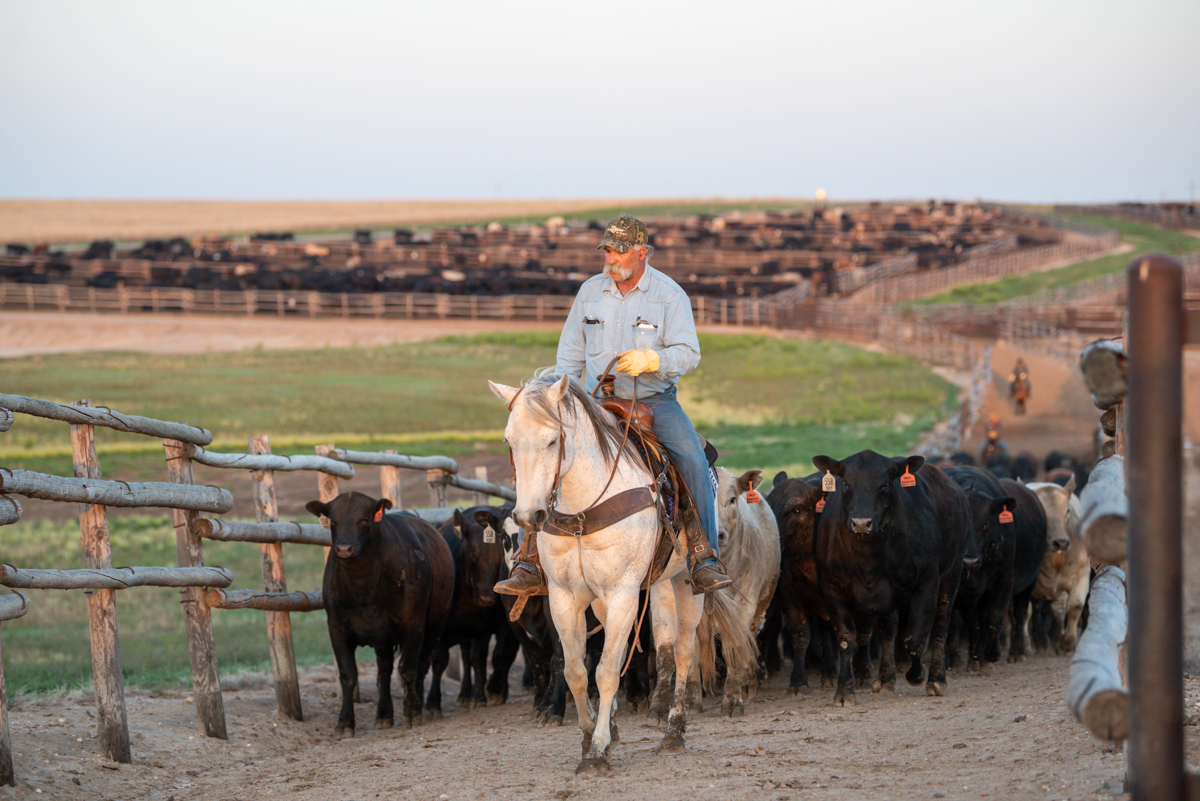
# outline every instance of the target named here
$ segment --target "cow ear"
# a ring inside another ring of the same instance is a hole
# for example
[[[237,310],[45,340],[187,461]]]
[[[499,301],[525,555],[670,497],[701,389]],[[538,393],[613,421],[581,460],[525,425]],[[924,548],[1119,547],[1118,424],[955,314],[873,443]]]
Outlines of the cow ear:
[[[520,390],[520,388],[497,384],[489,380],[488,383],[489,387],[494,394],[507,404],[511,404],[516,395]]]
[[[844,468],[841,462],[824,455],[813,456],[812,463],[821,473],[828,472],[838,476],[843,476],[844,472]]]
[[[993,513],[998,514],[1004,511],[1013,512],[1017,502],[1014,497],[1005,497],[993,500],[991,505]]]
[[[386,498],[377,501],[375,505],[373,516],[374,520],[378,523],[382,518],[383,514],[386,509],[392,508],[392,502]]]
[[[907,458],[904,463],[909,469],[910,473],[915,475],[924,465],[926,460],[924,456],[916,455]]]
[[[454,530],[460,539],[465,539],[469,528],[463,515],[461,509],[456,508],[453,513],[453,520]]]
[[[490,526],[496,529],[501,527],[500,522],[491,512],[480,510],[473,513],[473,518],[478,525],[483,528]]]
[[[776,474],[773,480],[773,487],[779,486],[782,482],[787,480],[788,477],[786,471],[781,471]]]
[[[550,403],[557,404],[565,395],[567,391],[569,383],[569,376],[564,374],[561,378],[547,389],[546,396]]]
[[[761,470],[749,470],[736,479],[739,494],[743,494],[752,489],[755,489],[762,482],[761,474]]]
[[[318,500],[311,500],[305,506],[306,510],[315,516],[320,517],[322,516],[329,517],[329,505]]]
[[[1075,487],[1075,477],[1073,473],[1064,487],[1064,488],[1069,496],[1074,491]]]

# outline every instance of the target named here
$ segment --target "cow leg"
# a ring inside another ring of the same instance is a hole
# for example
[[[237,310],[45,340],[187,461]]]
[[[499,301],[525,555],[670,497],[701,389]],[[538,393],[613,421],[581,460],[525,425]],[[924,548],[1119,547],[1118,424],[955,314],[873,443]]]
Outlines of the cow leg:
[[[1089,584],[1086,580],[1075,584],[1067,594],[1065,616],[1061,640],[1057,640],[1060,653],[1074,653],[1079,635],[1079,625],[1089,589]]]
[[[931,654],[929,678],[925,688],[928,695],[944,696],[947,690],[945,648],[949,622],[963,566],[960,559],[946,578],[939,584],[936,600],[935,612],[931,629],[927,630],[927,636],[919,638],[920,649],[915,651],[910,649],[914,665],[919,669],[921,665],[921,657],[927,638],[930,638]],[[907,677],[912,684],[920,683],[912,681],[913,669],[911,666]]]
[[[448,665],[450,644],[444,641],[438,645],[433,654],[432,663],[432,674],[429,691],[425,700],[425,710],[431,719],[442,719],[442,713],[441,705],[442,695],[441,683],[444,672]],[[465,673],[463,679],[467,680]]]
[[[871,684],[873,692],[878,693],[886,689],[890,692],[894,691],[896,670],[895,658],[896,619],[894,613],[885,613],[877,618],[876,622],[879,634],[881,654],[878,678]]]
[[[780,671],[782,667],[779,640],[783,627],[783,621],[781,609],[781,593],[778,589],[768,607],[762,630],[757,635],[760,657],[760,676],[764,680],[771,675]]]
[[[394,646],[390,645],[375,648],[377,664],[377,688],[378,692],[377,711],[375,723],[376,728],[391,728],[393,724],[393,701],[391,691],[391,682],[395,652]]]
[[[485,686],[485,696],[487,704],[493,706],[506,703],[508,699],[509,687],[509,674],[519,649],[519,644],[515,636],[506,625],[496,630],[496,641],[492,654],[492,671]]]
[[[655,750],[656,754],[682,754],[685,748],[684,737],[687,723],[688,681],[696,654],[696,633],[704,608],[704,596],[692,595],[686,571],[681,571],[671,578],[668,590],[673,593],[676,612],[676,636],[674,647],[676,682],[665,735]],[[664,592],[668,591],[664,584]]]
[[[967,635],[967,661],[965,672],[979,672],[981,668],[983,653],[991,628],[992,611],[988,604],[986,596],[977,602],[962,610],[964,625]]]
[[[334,626],[330,625],[331,644],[337,666],[342,693],[341,705],[335,731],[336,736],[354,736],[355,720],[353,701],[358,679],[357,665],[354,656],[355,647],[341,631],[335,631]]]
[[[1023,662],[1027,660],[1026,647],[1026,634],[1025,630],[1033,588],[1032,586],[1012,596],[1012,609],[1011,613],[1012,627],[1008,660],[1010,663]]]
[[[424,636],[423,625],[409,630],[401,646],[399,664],[400,678],[405,688],[403,707],[404,728],[410,730],[414,725],[421,726],[422,716],[423,687],[418,682],[418,676],[423,679],[423,673],[420,669],[421,654]]]
[[[856,688],[871,686],[871,641],[874,630],[874,621],[871,617],[861,616],[856,618],[855,624],[857,629],[857,647],[852,661]]]
[[[844,610],[838,609],[833,619],[834,631],[838,646],[839,660],[837,675],[837,687],[834,699],[834,705],[850,706],[856,704],[853,678],[852,665],[857,648],[858,636],[853,616]]]
[[[1049,601],[1034,598],[1031,603],[1030,619],[1029,623],[1031,643],[1035,653],[1046,653],[1050,648],[1050,641],[1048,637],[1047,620],[1049,612]]]
[[[782,603],[782,624],[789,637],[793,653],[793,665],[789,680],[788,695],[796,695],[802,693],[807,696],[810,692],[805,662],[810,634],[809,622],[804,610],[790,598]]]
[[[472,642],[469,638],[459,641],[459,650],[461,677],[460,682],[460,689],[457,699],[458,705],[463,708],[469,708],[472,696],[473,680],[473,663],[471,653],[471,646]],[[437,670],[438,658],[435,650],[434,661],[434,678],[437,679]],[[426,709],[430,708],[427,701]]]
[[[483,707],[487,705],[487,699],[485,687],[485,678],[487,674],[487,658],[491,635],[487,633],[470,639],[468,645],[472,669],[473,680],[468,704],[470,708]]]

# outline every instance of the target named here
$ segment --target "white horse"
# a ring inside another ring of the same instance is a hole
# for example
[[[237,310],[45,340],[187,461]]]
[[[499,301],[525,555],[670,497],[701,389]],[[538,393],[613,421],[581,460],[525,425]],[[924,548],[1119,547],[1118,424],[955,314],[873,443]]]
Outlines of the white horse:
[[[567,515],[577,514],[622,491],[654,484],[651,474],[629,444],[618,454],[623,435],[614,417],[595,403],[572,379],[550,375],[516,388],[488,382],[493,392],[511,407],[504,437],[512,451],[518,493],[512,516],[529,531],[536,531],[538,548],[548,584],[551,613],[563,646],[565,676],[574,697],[583,738],[583,758],[575,772],[602,775],[609,772],[608,751],[619,739],[613,718],[619,681],[630,634],[638,614],[639,588],[650,567],[660,530],[657,509],[646,508],[601,530],[581,536],[555,536],[542,531],[553,511]],[[658,655],[674,653],[674,674],[660,662],[658,684],[689,675],[700,635],[701,670],[710,681],[715,654],[714,635],[720,635],[727,664],[740,669],[755,662],[755,643],[749,631],[738,622],[726,590],[704,596],[692,595],[685,558],[675,551],[660,580],[649,589]],[[605,644],[595,672],[600,704],[593,710],[589,697],[584,652],[587,635],[585,613],[590,604],[605,628]],[[672,754],[684,752],[686,680],[676,681],[666,732],[655,753]],[[705,536],[700,531],[687,531],[688,540]]]

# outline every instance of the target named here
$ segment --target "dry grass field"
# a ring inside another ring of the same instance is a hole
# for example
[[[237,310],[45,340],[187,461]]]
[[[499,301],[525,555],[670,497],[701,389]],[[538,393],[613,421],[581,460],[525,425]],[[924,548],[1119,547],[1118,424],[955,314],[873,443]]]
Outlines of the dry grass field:
[[[641,199],[431,200],[355,201],[211,201],[189,200],[84,200],[0,199],[0,243],[69,243],[105,239],[134,239],[248,233],[256,231],[327,231],[366,227],[411,226],[556,215],[627,207],[713,205],[725,206],[744,202],[727,199]],[[771,203],[774,199],[764,199],[745,203]]]

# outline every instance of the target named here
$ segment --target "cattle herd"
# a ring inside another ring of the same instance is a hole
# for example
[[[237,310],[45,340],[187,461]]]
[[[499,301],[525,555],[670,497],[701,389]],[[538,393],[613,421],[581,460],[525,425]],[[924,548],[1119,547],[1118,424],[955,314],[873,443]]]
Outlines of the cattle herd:
[[[736,474],[716,467],[720,548],[739,596],[741,622],[758,636],[760,656],[757,675],[724,675],[722,714],[741,715],[762,680],[791,659],[789,693],[809,695],[812,672],[838,705],[855,704],[856,690],[891,691],[901,670],[906,681],[938,697],[949,692],[955,671],[991,673],[999,662],[1026,660],[1028,640],[1037,651],[1072,652],[1077,640],[1090,579],[1088,557],[1081,542],[1078,491],[1087,479],[1086,469],[1064,453],[1052,452],[1040,465],[1027,453],[1014,460],[1002,453],[980,468],[967,453],[943,457],[889,457],[866,449],[845,458],[814,457],[818,471],[801,479],[778,473],[769,492],[759,493],[761,470]],[[533,597],[514,622],[508,618],[514,599],[492,590],[512,567],[521,532],[506,507],[482,506],[456,510],[439,531],[411,512],[385,512],[391,505],[351,491],[327,503],[309,502],[308,511],[330,519],[333,543],[322,590],[343,693],[337,732],[352,736],[358,679],[355,648],[374,647],[380,671],[376,727],[393,726],[391,675],[397,651],[405,727],[442,716],[442,678],[453,645],[460,646],[463,674],[457,703],[464,708],[505,703],[517,653],[524,652],[525,684],[533,689],[533,713],[539,724],[562,724],[569,690],[563,677],[563,652],[544,597]],[[652,621],[646,617],[629,636],[634,655],[622,679],[626,709],[662,722],[676,682],[673,664],[656,665]],[[588,661],[593,668],[605,635],[599,620],[589,617]],[[685,677],[693,703],[704,704],[699,676]]]
[[[596,271],[595,246],[601,237],[603,220],[568,224],[561,218],[552,218],[543,224],[440,228],[431,230],[356,231],[353,237],[296,238],[290,233],[263,232],[246,237],[168,238],[129,243],[100,240],[76,248],[9,242],[0,258],[0,281],[104,288],[166,287],[221,291],[284,290],[358,294],[382,292],[469,295],[575,295],[581,282]],[[1018,249],[1059,241],[1063,233],[1036,218],[974,204],[933,201],[927,203],[767,212],[742,212],[649,220],[655,265],[672,276],[693,297],[767,296],[806,281],[815,282],[826,292],[836,294],[840,273],[906,254],[916,256],[916,270],[949,268],[989,248]]]

